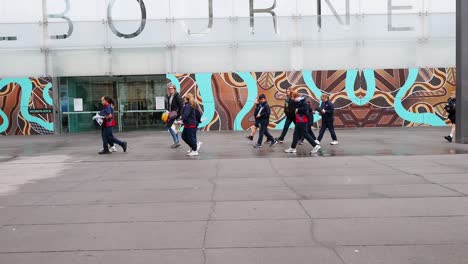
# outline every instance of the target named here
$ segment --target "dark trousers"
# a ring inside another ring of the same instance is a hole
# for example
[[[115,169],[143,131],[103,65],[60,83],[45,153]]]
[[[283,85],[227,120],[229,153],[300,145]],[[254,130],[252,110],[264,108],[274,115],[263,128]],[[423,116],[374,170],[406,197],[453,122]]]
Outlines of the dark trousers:
[[[307,129],[308,123],[296,123],[295,129],[294,132],[293,141],[291,145],[291,148],[296,148],[298,140],[302,138],[306,139],[314,148],[317,145],[312,137],[307,131]]]
[[[309,133],[309,134],[313,139],[315,141],[317,139],[315,135],[312,130],[313,121],[309,121],[308,125],[307,126],[307,133]],[[303,136],[302,138],[299,139],[303,141],[304,139],[304,138]]]
[[[118,139],[114,137],[113,132],[113,127],[105,127],[103,123],[102,130],[102,136],[103,146],[103,150],[109,150],[108,144],[109,145],[113,146],[114,144],[115,143],[121,146],[122,146],[123,142]]]
[[[275,138],[274,140],[273,136],[269,133],[268,128],[268,123],[259,123],[259,129],[260,127],[259,135],[258,139],[257,144],[262,145],[263,137],[263,135],[265,135],[269,141],[274,142]]]
[[[292,123],[296,124],[295,119],[295,117],[290,117],[286,116],[286,120],[281,134],[279,138],[278,139],[280,140],[284,140],[285,137],[291,124]]]
[[[336,141],[337,139],[337,137],[335,133],[334,127],[333,120],[322,120],[322,126],[321,126],[318,138],[318,141],[321,141],[325,132],[326,128],[327,130],[327,127],[330,132],[332,139],[332,140]]]
[[[197,149],[197,140],[196,136],[197,128],[184,128],[182,134],[182,138],[187,145],[194,151],[198,150]]]

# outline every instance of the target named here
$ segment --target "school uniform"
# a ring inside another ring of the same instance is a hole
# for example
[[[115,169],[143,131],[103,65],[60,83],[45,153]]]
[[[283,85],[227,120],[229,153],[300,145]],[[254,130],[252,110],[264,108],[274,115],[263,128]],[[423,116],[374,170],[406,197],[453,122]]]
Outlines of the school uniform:
[[[258,103],[255,110],[254,114],[256,119],[256,123],[260,124],[259,125],[259,135],[258,139],[257,144],[261,146],[263,141],[263,136],[265,135],[270,142],[275,142],[275,140],[268,130],[269,119],[271,112],[270,108],[267,102],[263,103]]]
[[[328,129],[329,130],[333,141],[337,141],[337,137],[334,128],[334,107],[333,103],[328,100],[329,101],[322,102],[320,106],[321,109],[325,110],[325,114],[320,111],[320,113],[322,116],[322,123],[319,134],[318,139],[318,141],[321,141],[324,135],[326,129]]]

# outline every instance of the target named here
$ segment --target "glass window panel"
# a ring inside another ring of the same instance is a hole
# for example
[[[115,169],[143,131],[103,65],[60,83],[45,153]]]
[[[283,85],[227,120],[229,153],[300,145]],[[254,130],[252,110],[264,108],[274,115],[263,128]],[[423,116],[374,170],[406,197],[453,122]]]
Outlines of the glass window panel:
[[[156,73],[167,73],[167,54],[170,50],[166,48],[129,48],[127,49],[117,48],[112,50],[111,57],[112,55],[112,74],[117,75],[140,75]]]
[[[107,7],[108,1],[84,0],[79,0],[79,4],[76,0],[70,0],[71,6],[69,12],[65,14],[68,17],[73,21],[98,21],[107,20]],[[48,14],[55,14],[62,13],[65,9],[64,0],[54,0],[54,3],[52,0],[48,0]],[[49,19],[49,20],[58,21],[62,21],[59,19]],[[56,4],[60,2],[60,5]]]
[[[426,21],[428,22],[428,26],[427,30],[429,38],[456,38],[456,13],[447,13],[445,14],[430,14],[426,16]]]
[[[0,41],[0,49],[7,48],[39,48],[43,47],[43,28],[40,24],[36,22],[37,23],[0,23],[0,37],[12,37],[16,36],[17,40],[11,41]]]
[[[173,0],[145,0],[144,2],[146,7],[147,13],[147,19],[150,20],[158,20],[173,17],[170,12],[171,11],[177,7],[171,8],[170,6],[171,2],[175,1]],[[137,4],[135,3],[131,3],[135,5]],[[138,17],[141,17],[140,13]]]
[[[45,53],[38,50],[22,50],[0,49],[0,58],[5,63],[0,63],[0,69],[1,77],[33,77],[46,76],[45,65]]]
[[[360,35],[360,19],[354,16],[350,17],[349,25],[348,26],[345,17],[341,17],[342,21],[344,25],[340,24],[336,17],[332,16],[321,16],[321,30],[319,30],[318,23],[318,16],[313,17],[304,17],[298,21],[299,25],[299,32],[300,38],[306,41],[325,41],[323,42],[331,41],[344,40],[342,41],[358,40]]]
[[[34,0],[2,0],[0,3],[0,22],[13,22],[17,23],[28,22],[32,22],[37,23],[38,21],[42,21],[42,1]]]
[[[234,22],[227,18],[219,19],[213,19],[212,29],[208,29],[209,19],[184,19],[175,20],[172,29],[172,40],[176,45],[193,44],[228,44],[234,41],[232,33],[235,26]]]
[[[360,47],[360,68],[394,69],[416,67],[417,65],[417,60],[415,56],[421,46],[416,40],[412,41],[366,41],[365,44]]]
[[[417,14],[402,14],[396,15],[396,14],[392,16],[391,25],[386,15],[365,15],[360,23],[361,31],[361,38],[364,40],[408,40],[412,39],[414,40],[423,37],[423,21],[424,17]],[[395,29],[391,30],[390,31],[389,26],[393,28],[406,27],[412,28],[411,30],[399,31]]]
[[[359,49],[355,41],[351,42],[307,42],[302,46],[304,47],[303,54],[304,59],[303,61],[305,70],[337,70],[358,68],[359,64]]]
[[[382,14],[389,15],[388,4],[389,1],[364,0],[360,0],[361,9],[361,13],[366,14]],[[411,9],[395,10],[392,11],[393,14],[406,14],[410,13],[417,14],[424,11],[423,7],[424,5],[424,0],[393,0],[392,2],[394,7],[403,6],[411,6]]]
[[[240,43],[247,42],[261,42],[265,43],[283,41],[292,41],[297,39],[297,35],[296,22],[292,17],[277,17],[277,25],[278,35],[275,31],[274,21],[272,17],[269,17],[256,17],[254,21],[254,35],[252,32],[250,25],[250,19],[246,18],[239,18],[232,32],[235,41]]]
[[[428,39],[427,42],[422,43],[418,48],[416,52],[417,64],[418,67],[456,67],[456,41],[453,37],[453,39]]]
[[[451,13],[455,13],[456,11],[456,0],[446,0],[442,1],[438,0],[424,0],[425,11],[429,12],[430,13],[446,13],[450,12]]]
[[[47,39],[48,47],[52,49],[65,48],[76,48],[80,47],[87,48],[98,48],[96,47],[105,48],[107,41],[106,37],[107,31],[107,25],[100,21],[96,21],[92,22],[73,22],[73,31],[69,37],[64,39]],[[68,22],[52,22],[48,24],[49,30],[49,36],[56,35],[60,35],[67,34],[69,27]]]
[[[165,20],[147,20],[145,27],[141,33],[137,36],[133,38],[126,38],[118,37],[111,29],[107,29],[109,41],[109,45],[112,47],[130,47],[149,46],[153,47],[158,46],[165,46],[170,42],[171,36],[170,27],[170,23]],[[131,34],[138,31],[140,26],[140,20],[132,20],[130,21],[114,21],[114,26],[119,33],[126,34]]]
[[[360,2],[356,0],[330,0],[331,5],[338,14],[342,15],[346,14],[346,1],[349,1],[349,13],[352,15],[361,13],[360,8]],[[297,0],[298,12],[300,14],[303,16],[314,16],[318,15],[317,1],[303,0]],[[322,15],[326,16],[333,15],[333,12],[326,2],[322,0]]]
[[[174,64],[172,72],[183,73],[215,72],[228,72],[233,70],[233,51],[231,47],[227,45],[225,46],[213,46],[205,45],[203,46],[179,46],[174,49]]]
[[[48,56],[50,75],[55,76],[84,76],[107,75],[110,73],[110,57],[109,52],[103,49],[71,49],[69,50],[51,50]]]
[[[278,71],[291,69],[291,62],[290,58],[291,54],[291,43],[252,43],[250,44],[240,44],[236,51],[235,58],[236,67],[234,68],[238,71]]]

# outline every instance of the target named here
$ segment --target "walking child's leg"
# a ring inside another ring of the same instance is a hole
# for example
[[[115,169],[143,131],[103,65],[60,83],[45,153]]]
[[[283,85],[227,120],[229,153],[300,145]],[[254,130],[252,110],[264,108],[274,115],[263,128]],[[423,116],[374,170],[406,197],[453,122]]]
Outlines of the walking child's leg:
[[[264,124],[260,123],[259,126],[259,134],[257,143],[258,145],[262,145],[263,140],[263,136],[265,132],[265,131],[267,128],[268,124]]]
[[[295,129],[294,128],[293,140],[291,144],[291,148],[295,149],[297,145],[299,139],[300,133],[300,125],[296,124]]]
[[[188,135],[188,130],[184,128],[184,129],[181,136],[183,141],[190,147],[191,147],[190,141]]]
[[[106,131],[106,128],[103,126],[101,130],[101,133],[103,145],[103,149],[104,151],[109,150],[108,144],[109,142]]]
[[[333,120],[331,121],[329,121],[327,125],[328,125],[328,128],[329,130],[333,141],[337,141],[337,138],[334,127]]]
[[[190,145],[192,150],[195,151],[197,151],[197,141],[196,136],[197,128],[189,128]]]
[[[268,127],[268,125],[266,125],[266,128],[264,134],[266,136],[268,140],[269,141],[273,143],[275,141],[274,137],[270,134]]]
[[[280,137],[277,138],[282,141],[285,137],[288,131],[290,126],[293,121],[290,118],[286,117],[286,120],[281,134]]]
[[[258,129],[258,127],[254,125],[251,127],[250,137],[251,135],[252,137],[255,136],[256,133]]]
[[[305,130],[304,137],[314,148],[317,144],[315,142],[315,137],[312,137],[312,135],[306,131]]]
[[[121,146],[123,145],[123,142],[115,137],[113,134],[113,128],[111,127],[106,128],[108,129],[108,138],[109,142],[115,143]]]
[[[320,128],[319,135],[317,139],[319,141],[321,141],[324,135],[326,128],[327,128],[326,123],[326,122],[322,120],[322,124]]]
[[[309,122],[308,124],[307,131],[313,139],[314,140],[316,140],[317,139],[315,135],[312,130],[312,128],[313,122]]]

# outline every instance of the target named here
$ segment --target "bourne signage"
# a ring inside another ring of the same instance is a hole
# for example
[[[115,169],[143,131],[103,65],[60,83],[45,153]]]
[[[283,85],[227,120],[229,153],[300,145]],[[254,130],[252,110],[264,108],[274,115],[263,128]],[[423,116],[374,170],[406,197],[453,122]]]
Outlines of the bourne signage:
[[[351,9],[350,4],[359,0],[310,0],[316,11],[316,22],[319,30],[322,28],[322,17],[325,12],[332,14],[341,25],[346,26],[350,24]],[[234,3],[244,1],[248,4],[248,8],[242,16],[248,16],[250,21],[250,29],[251,34],[255,34],[255,19],[256,15],[261,14],[271,16],[273,29],[276,34],[279,34],[278,25],[278,12],[281,8],[278,3],[279,0],[235,0]],[[109,0],[106,7],[108,26],[115,35],[121,38],[130,39],[138,37],[146,28],[148,12],[145,1],[156,1],[154,0],[136,0],[128,2],[127,4],[132,2],[139,8],[140,16],[139,27],[132,33],[122,33],[116,26],[113,17],[113,11],[115,3],[123,0]],[[393,14],[398,11],[409,12],[413,10],[412,0],[399,1],[393,0],[376,0],[380,4],[385,5],[387,20],[387,27],[388,31],[411,31],[415,29],[411,25],[397,26],[393,25]],[[56,14],[44,14],[44,18],[65,21],[68,26],[66,31],[61,34],[48,36],[52,39],[66,39],[73,35],[74,29],[73,21],[68,14],[72,8],[71,4],[71,0],[62,0],[65,6],[63,11]],[[207,4],[207,13],[204,9],[203,11],[207,16],[207,24],[206,29],[202,34],[208,34],[214,23],[215,9],[212,7],[214,2],[224,0],[191,0]],[[17,35],[4,36],[0,31],[0,41],[14,41],[18,40]],[[43,7],[44,13],[46,13],[47,7],[47,1],[43,1]],[[266,4],[271,6],[264,8],[255,8],[261,4]],[[190,35],[190,30],[184,27],[186,33]],[[73,4],[79,2],[79,0],[74,0]]]

